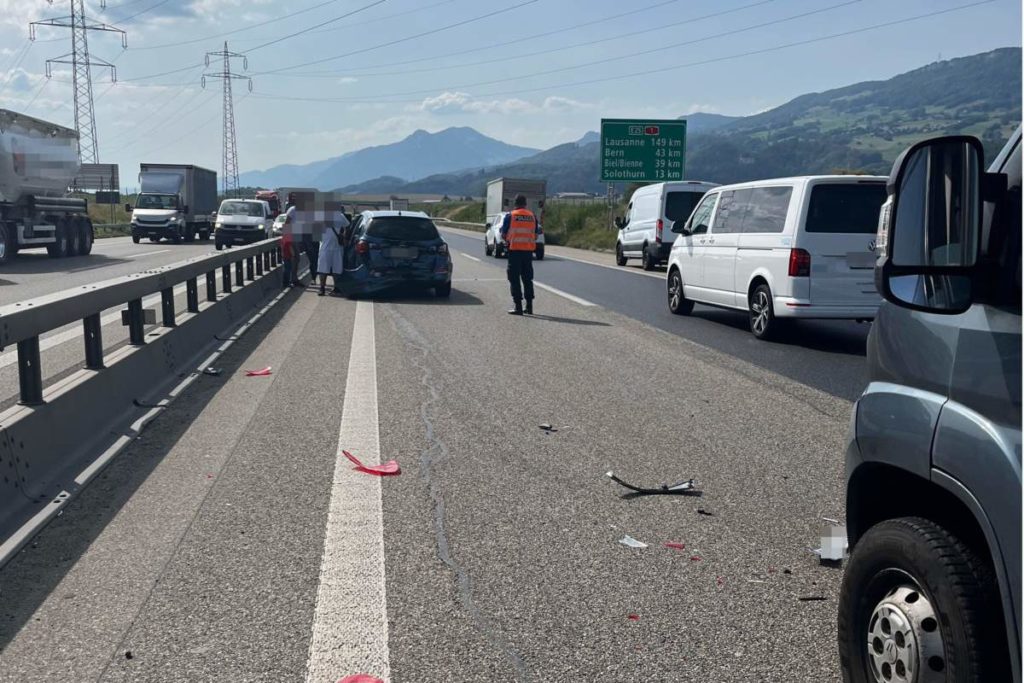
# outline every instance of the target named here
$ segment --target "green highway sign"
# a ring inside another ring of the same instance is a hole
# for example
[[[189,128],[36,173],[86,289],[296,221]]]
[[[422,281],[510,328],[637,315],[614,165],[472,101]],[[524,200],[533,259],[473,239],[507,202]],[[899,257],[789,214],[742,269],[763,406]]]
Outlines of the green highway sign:
[[[601,119],[601,182],[655,182],[684,180],[685,171],[685,154],[686,120],[609,119]]]

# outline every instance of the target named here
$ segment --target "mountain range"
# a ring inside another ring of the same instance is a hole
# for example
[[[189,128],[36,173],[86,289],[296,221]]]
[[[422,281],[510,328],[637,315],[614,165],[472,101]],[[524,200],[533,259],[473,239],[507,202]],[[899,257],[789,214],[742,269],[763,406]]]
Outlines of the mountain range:
[[[687,121],[686,177],[722,183],[792,175],[850,172],[888,174],[895,156],[908,145],[927,136],[942,134],[973,134],[982,139],[990,159],[1021,121],[1021,48],[1004,48],[985,53],[939,62],[881,81],[868,81],[823,92],[803,95],[775,108],[743,118],[698,112],[684,117]],[[604,192],[604,184],[599,181],[600,135],[591,131],[578,140],[541,151],[511,146],[464,127],[431,134],[420,131],[397,143],[367,149],[301,167],[278,167],[269,181],[244,173],[243,184],[269,186],[306,184],[353,193],[483,195],[488,180],[502,176],[547,179],[549,193],[568,191]],[[300,183],[295,173],[311,180]]]

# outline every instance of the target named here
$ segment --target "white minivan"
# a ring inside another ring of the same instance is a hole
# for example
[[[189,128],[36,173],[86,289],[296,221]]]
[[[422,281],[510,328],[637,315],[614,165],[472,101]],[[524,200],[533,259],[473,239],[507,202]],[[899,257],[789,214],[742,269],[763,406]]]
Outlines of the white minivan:
[[[616,218],[615,223],[619,230],[616,248],[616,263],[620,266],[626,265],[629,258],[640,258],[645,270],[652,270],[668,259],[675,236],[669,232],[669,225],[674,221],[681,223],[689,216],[699,200],[708,190],[717,186],[713,183],[698,181],[681,181],[657,183],[638,188],[631,197],[626,216]]]
[[[881,299],[874,286],[875,242],[880,209],[886,198],[886,177],[844,175],[773,179],[719,187],[708,192],[687,220],[666,228],[678,234],[669,259],[667,281],[669,308],[675,314],[689,314],[696,303],[749,311],[750,329],[757,338],[768,338],[778,330],[780,320],[793,318],[874,319]]]

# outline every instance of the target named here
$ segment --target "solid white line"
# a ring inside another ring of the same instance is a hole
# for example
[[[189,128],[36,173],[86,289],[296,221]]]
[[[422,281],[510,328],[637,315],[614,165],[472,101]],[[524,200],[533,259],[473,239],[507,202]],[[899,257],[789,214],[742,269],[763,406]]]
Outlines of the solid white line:
[[[472,256],[463,252],[459,252],[462,256],[473,261],[480,262],[482,260],[474,256]]]
[[[596,304],[548,285],[535,281],[534,286],[540,288],[562,297],[568,300],[583,306],[590,307],[595,306]]]
[[[157,254],[164,253],[171,251],[170,249],[164,249],[160,250],[135,254],[127,254],[123,257],[128,258],[138,258]]]
[[[344,448],[368,464],[380,464],[375,342],[373,302],[360,301],[357,305],[326,529],[306,678],[307,683],[333,683],[346,676],[359,673],[369,674],[386,681],[390,679],[383,537],[382,487],[380,478],[354,471],[351,464],[341,453]]]
[[[557,254],[551,254],[554,260],[563,259],[589,265],[610,269],[619,272],[628,273],[650,277],[661,280],[667,280],[667,275],[664,273],[647,272],[626,266],[621,267],[616,265],[598,263],[581,258],[568,256],[559,253]]]

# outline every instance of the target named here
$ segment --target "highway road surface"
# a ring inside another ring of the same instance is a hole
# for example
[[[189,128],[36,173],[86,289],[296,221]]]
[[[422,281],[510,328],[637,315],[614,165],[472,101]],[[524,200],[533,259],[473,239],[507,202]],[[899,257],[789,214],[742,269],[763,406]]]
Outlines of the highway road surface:
[[[537,316],[509,317],[504,263],[485,260],[478,238],[446,231],[455,252],[455,288],[449,301],[408,293],[357,302],[294,289],[222,357],[223,376],[201,376],[47,528],[0,572],[0,681],[333,681],[362,672],[391,681],[834,681],[839,679],[835,640],[839,569],[820,566],[811,552],[826,518],[843,518],[843,455],[851,402],[863,384],[864,327],[843,323],[808,324],[788,342],[759,343],[744,330],[744,316],[699,309],[691,319],[668,315],[659,277],[583,262],[611,258],[555,249],[537,268]],[[701,495],[631,497],[604,476],[610,469],[627,481],[653,486],[693,478]],[[353,470],[342,448],[371,464],[397,459],[402,473],[382,479]],[[270,377],[245,377],[244,370],[269,367]],[[619,542],[627,535],[648,545],[637,549]]]

